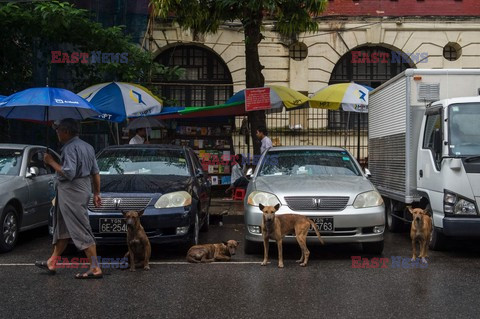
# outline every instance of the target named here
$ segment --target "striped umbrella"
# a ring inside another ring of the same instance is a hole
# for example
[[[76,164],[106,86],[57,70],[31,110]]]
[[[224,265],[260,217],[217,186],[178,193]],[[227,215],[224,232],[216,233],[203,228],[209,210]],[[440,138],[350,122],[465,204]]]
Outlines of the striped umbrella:
[[[150,116],[158,115],[162,109],[162,101],[154,95],[149,90],[142,86],[136,84],[120,82],[111,82],[94,85],[78,93],[82,97],[95,106],[103,114],[98,117],[113,122],[122,122],[131,117]]]
[[[341,106],[344,111],[364,112],[363,113],[368,112],[368,93],[369,89],[367,87],[353,83],[342,83],[338,84],[333,84],[319,90],[310,97],[310,107],[315,108],[320,108],[334,110],[338,110]]]
[[[269,88],[270,100],[270,104],[271,108],[266,112],[278,112],[282,111],[284,107],[288,110],[297,109],[308,105],[309,98],[299,92],[294,90],[287,87],[275,85],[269,85],[264,88]],[[241,90],[230,98],[226,103],[227,104],[238,102],[242,101],[245,102],[245,90]]]

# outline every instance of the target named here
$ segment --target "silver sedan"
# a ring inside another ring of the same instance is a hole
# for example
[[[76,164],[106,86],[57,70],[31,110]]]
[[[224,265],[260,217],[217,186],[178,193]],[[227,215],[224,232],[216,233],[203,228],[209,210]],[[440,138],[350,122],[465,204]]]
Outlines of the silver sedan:
[[[261,234],[262,214],[258,204],[271,205],[282,204],[277,214],[293,213],[305,215],[313,220],[319,228],[325,243],[362,243],[365,252],[379,254],[383,251],[385,218],[382,198],[368,178],[368,172],[364,174],[354,157],[346,149],[335,147],[313,147],[272,147],[263,154],[250,181],[245,199],[245,253],[252,253],[257,250],[263,240]],[[319,243],[313,231],[308,238],[309,243]],[[294,235],[287,235],[284,242],[296,242]]]
[[[41,146],[10,144],[0,144],[0,252],[5,252],[13,249],[18,239],[19,232],[42,226],[47,225],[51,201],[53,198],[53,185],[54,171],[48,166],[44,165],[43,158],[46,148]],[[52,151],[50,151],[53,157],[59,162],[58,155]]]

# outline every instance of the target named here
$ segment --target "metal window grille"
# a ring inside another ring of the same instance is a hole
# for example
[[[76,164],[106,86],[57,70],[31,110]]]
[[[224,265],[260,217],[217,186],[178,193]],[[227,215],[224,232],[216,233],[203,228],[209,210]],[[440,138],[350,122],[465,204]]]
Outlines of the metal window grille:
[[[167,66],[178,66],[186,70],[185,74],[181,79],[170,81],[159,78],[154,79],[160,89],[162,96],[170,100],[174,100],[176,105],[185,106],[206,106],[224,103],[233,93],[233,84],[231,76],[227,67],[223,61],[212,52],[206,49],[197,46],[189,45],[180,45],[171,48],[163,52],[156,60],[160,63]]]

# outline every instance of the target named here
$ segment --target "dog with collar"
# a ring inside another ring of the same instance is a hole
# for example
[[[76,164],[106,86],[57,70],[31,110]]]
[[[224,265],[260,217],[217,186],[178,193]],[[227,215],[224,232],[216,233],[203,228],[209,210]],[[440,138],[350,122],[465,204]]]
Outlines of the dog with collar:
[[[282,241],[286,234],[295,233],[296,238],[302,252],[301,258],[297,261],[303,268],[307,265],[310,253],[306,244],[307,235],[311,226],[314,230],[321,243],[324,244],[323,240],[317,227],[313,221],[302,215],[294,214],[275,215],[280,207],[280,203],[274,206],[264,206],[260,203],[259,207],[262,212],[262,234],[264,242],[264,259],[261,265],[264,266],[268,264],[269,243],[269,239],[273,239],[277,242],[278,254],[278,268],[284,268]]]

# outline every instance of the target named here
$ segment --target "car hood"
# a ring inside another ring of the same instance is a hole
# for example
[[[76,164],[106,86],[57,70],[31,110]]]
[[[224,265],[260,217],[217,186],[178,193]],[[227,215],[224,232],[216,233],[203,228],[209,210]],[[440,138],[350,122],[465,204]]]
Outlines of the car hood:
[[[282,203],[285,203],[284,196],[350,196],[350,204],[359,193],[365,192],[375,189],[369,180],[362,176],[265,176],[256,178],[253,185],[255,190],[268,192],[276,195]]]
[[[12,176],[0,175],[0,184],[2,184],[12,180],[16,177],[18,176]]]
[[[156,193],[163,194],[178,191],[189,191],[191,187],[193,178],[186,176],[163,175],[101,175],[101,193]]]

